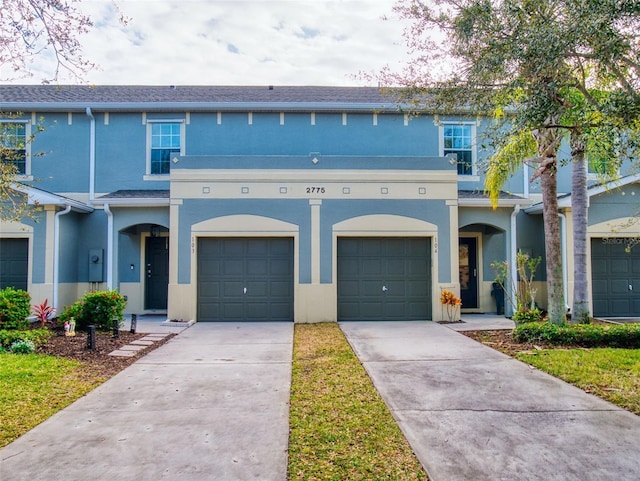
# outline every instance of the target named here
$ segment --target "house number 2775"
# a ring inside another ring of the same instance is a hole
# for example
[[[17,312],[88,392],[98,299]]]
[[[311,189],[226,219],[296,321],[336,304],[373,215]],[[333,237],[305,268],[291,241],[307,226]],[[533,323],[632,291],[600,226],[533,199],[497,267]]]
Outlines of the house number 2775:
[[[322,193],[320,194],[325,193],[325,187],[306,187],[306,192],[307,194]]]

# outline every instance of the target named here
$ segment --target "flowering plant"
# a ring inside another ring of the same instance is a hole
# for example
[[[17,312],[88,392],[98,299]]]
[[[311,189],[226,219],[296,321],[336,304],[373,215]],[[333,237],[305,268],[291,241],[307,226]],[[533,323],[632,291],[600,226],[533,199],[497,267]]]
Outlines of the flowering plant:
[[[454,318],[458,311],[458,307],[462,305],[461,299],[456,296],[453,292],[447,290],[443,290],[440,297],[440,302],[446,309],[449,322],[454,322]]]

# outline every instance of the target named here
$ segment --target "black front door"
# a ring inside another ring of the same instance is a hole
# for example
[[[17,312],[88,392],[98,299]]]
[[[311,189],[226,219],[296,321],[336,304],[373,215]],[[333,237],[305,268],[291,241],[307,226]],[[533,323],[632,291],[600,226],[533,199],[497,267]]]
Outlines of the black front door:
[[[459,277],[462,308],[478,308],[478,279],[477,256],[477,239],[469,237],[461,237],[459,240]]]
[[[168,245],[169,241],[169,237],[146,237],[145,285],[145,309],[167,310],[169,252]]]

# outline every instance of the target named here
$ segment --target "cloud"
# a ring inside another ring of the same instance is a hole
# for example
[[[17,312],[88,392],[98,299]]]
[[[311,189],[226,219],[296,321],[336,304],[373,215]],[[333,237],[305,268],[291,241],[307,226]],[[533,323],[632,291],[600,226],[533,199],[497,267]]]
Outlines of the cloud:
[[[381,17],[390,15],[394,0],[236,0],[230,1],[208,0],[117,0],[122,12],[131,19],[126,27],[117,22],[117,13],[109,0],[84,0],[81,5],[93,19],[96,28],[83,38],[84,55],[90,60],[100,65],[101,69],[86,76],[87,82],[97,84],[151,84],[316,85],[361,85],[362,81],[352,77],[360,71],[376,71],[405,57],[402,39],[402,24],[392,20],[383,21]],[[35,67],[39,70],[46,69],[49,59],[43,57]]]

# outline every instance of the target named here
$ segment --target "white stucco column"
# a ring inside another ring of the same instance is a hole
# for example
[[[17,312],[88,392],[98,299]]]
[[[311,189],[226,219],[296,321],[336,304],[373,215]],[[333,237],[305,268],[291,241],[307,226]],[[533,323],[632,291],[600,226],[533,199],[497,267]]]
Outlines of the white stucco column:
[[[320,235],[321,231],[320,224],[320,207],[322,203],[322,199],[310,199],[309,202],[311,209],[311,280],[312,284],[320,284],[320,268],[321,264],[320,245]]]

